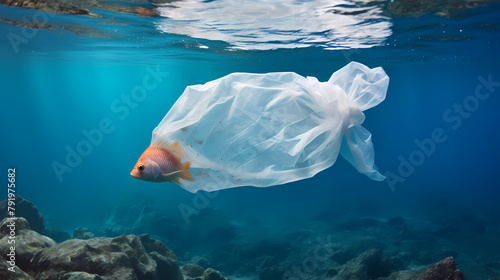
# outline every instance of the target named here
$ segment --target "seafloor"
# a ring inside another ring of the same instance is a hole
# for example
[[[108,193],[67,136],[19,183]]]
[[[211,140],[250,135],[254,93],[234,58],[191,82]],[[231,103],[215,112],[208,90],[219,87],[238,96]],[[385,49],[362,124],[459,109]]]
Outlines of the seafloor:
[[[284,230],[279,234],[250,238],[237,222],[231,221],[213,209],[207,209],[195,216],[188,225],[182,225],[145,206],[127,206],[117,210],[114,216],[103,227],[92,230],[80,227],[74,230],[72,238],[69,233],[45,226],[43,216],[32,203],[18,196],[16,202],[17,218],[8,217],[7,200],[0,202],[0,252],[2,256],[0,279],[64,279],[73,280],[94,279],[185,280],[258,279],[262,280],[305,279],[393,280],[406,279],[432,280],[475,279],[493,279],[490,275],[500,275],[500,255],[475,254],[474,247],[484,248],[485,243],[496,244],[500,230],[472,216],[464,216],[459,219],[436,222],[414,220],[399,216],[388,219],[351,215],[332,219],[331,213],[318,216],[308,228]]]

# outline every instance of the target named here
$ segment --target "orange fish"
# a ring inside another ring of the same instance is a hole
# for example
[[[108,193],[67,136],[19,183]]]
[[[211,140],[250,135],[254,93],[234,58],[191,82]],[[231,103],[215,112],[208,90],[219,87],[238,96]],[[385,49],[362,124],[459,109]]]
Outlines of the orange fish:
[[[174,182],[180,186],[179,179],[190,181],[193,181],[193,176],[190,171],[190,161],[187,161],[181,164],[181,158],[185,157],[179,144],[176,142],[171,145],[159,142],[161,143],[154,143],[146,149],[140,157],[130,174],[133,177],[137,179],[153,182]]]

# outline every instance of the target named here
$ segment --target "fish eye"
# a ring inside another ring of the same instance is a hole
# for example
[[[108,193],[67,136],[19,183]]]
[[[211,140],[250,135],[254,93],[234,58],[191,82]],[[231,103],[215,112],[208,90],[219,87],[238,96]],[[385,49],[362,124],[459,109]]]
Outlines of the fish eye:
[[[144,170],[144,166],[143,165],[139,165],[138,168],[138,170],[142,172]]]

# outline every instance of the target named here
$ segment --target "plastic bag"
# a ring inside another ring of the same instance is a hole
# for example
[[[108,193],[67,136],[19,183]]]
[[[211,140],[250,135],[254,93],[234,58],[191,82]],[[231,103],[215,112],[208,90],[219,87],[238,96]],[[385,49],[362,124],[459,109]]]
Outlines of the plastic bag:
[[[191,193],[200,190],[213,191],[241,186],[265,187],[282,184],[311,177],[334,164],[339,152],[360,172],[379,182],[386,178],[378,172],[374,162],[374,153],[370,132],[361,126],[365,117],[362,111],[374,107],[385,99],[389,78],[381,67],[371,69],[359,63],[352,62],[333,74],[328,82],[320,82],[314,77],[305,77],[289,72],[261,74],[235,73],[202,85],[188,86],[184,92],[153,132],[152,143],[179,143],[185,157],[181,161],[191,161],[190,169],[195,181],[180,180],[180,185]]]

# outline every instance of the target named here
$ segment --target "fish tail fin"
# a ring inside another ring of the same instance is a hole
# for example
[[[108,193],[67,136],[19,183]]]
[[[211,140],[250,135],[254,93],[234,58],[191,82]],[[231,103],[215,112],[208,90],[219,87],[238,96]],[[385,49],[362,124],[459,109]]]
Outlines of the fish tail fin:
[[[189,161],[182,163],[182,168],[180,176],[180,178],[187,181],[194,182],[194,177],[190,170],[190,166],[191,162]]]

